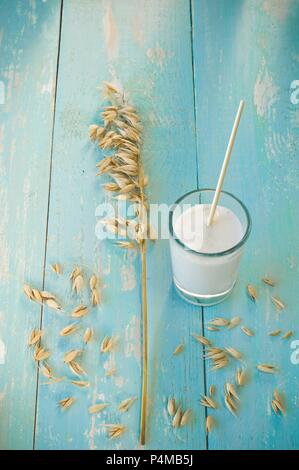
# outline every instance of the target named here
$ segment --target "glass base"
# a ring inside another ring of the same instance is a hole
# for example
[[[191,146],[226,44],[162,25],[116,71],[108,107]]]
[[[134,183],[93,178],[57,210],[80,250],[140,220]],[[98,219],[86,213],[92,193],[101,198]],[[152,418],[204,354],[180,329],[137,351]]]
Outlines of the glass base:
[[[235,282],[233,284],[230,289],[229,289],[224,292],[218,294],[210,295],[204,295],[196,294],[189,292],[183,288],[179,285],[175,278],[173,278],[176,289],[179,295],[186,301],[192,304],[199,306],[212,306],[222,302],[228,297],[234,288]]]

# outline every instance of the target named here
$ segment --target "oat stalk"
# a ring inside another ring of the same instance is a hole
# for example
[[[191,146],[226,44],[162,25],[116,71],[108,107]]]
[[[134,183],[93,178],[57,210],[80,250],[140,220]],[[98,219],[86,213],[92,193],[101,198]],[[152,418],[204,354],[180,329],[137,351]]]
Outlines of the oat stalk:
[[[115,197],[129,201],[135,204],[136,220],[122,220],[118,218],[109,219],[104,222],[107,229],[122,238],[117,242],[122,248],[129,249],[134,247],[139,249],[141,261],[142,322],[143,334],[143,341],[142,345],[143,357],[141,407],[140,434],[140,441],[143,446],[145,442],[147,403],[147,389],[148,361],[147,302],[146,267],[147,237],[151,238],[151,231],[147,223],[147,202],[145,194],[146,180],[141,158],[142,128],[139,117],[135,109],[127,103],[123,93],[113,86],[105,83],[105,95],[110,104],[104,107],[102,114],[103,127],[93,124],[90,128],[90,138],[97,143],[103,151],[107,150],[109,154],[98,164],[99,174],[107,174],[112,178],[112,182],[104,184],[105,189],[113,193]]]

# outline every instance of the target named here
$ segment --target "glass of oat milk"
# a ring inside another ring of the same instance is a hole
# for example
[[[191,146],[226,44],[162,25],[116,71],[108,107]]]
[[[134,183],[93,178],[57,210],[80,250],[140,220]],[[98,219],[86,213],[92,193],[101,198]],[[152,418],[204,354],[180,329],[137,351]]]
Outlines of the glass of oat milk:
[[[246,207],[238,198],[227,192],[221,191],[220,199],[212,223],[208,226],[207,222],[215,190],[211,189],[200,189],[188,193],[178,199],[171,209],[169,217],[170,247],[174,283],[179,294],[187,301],[197,305],[207,306],[216,304],[224,300],[231,292],[236,282],[240,261],[245,244],[251,229],[251,217]]]

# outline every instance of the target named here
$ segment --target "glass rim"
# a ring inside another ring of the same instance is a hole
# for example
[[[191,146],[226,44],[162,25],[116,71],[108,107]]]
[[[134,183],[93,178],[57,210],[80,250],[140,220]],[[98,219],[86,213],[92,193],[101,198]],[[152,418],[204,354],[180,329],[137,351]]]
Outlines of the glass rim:
[[[169,231],[172,239],[184,248],[193,253],[200,256],[212,257],[223,256],[230,254],[236,251],[243,246],[245,242],[248,238],[251,231],[252,223],[251,217],[249,212],[247,208],[243,202],[238,198],[231,193],[226,191],[221,191],[220,195],[224,194],[230,197],[236,201],[240,205],[244,212],[246,217],[247,222],[247,226],[244,235],[238,243],[234,245],[230,248],[223,251],[210,253],[203,252],[197,251],[189,247],[182,242],[179,238],[174,236],[173,221],[173,215],[175,206],[176,206],[182,202],[182,200],[194,193],[207,192],[215,192],[215,189],[211,188],[203,188],[190,191],[186,193],[176,200],[174,204],[171,206],[169,214]]]

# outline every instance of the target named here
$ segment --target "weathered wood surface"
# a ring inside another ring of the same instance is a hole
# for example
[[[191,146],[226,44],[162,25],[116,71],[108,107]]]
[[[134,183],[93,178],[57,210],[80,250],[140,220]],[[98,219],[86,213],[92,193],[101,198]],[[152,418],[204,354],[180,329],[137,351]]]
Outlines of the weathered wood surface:
[[[291,363],[291,342],[299,336],[297,307],[298,277],[298,232],[295,228],[298,220],[298,197],[299,193],[298,164],[299,133],[298,128],[298,106],[292,104],[290,86],[298,71],[298,36],[299,1],[205,1],[193,2],[194,47],[198,154],[199,166],[199,185],[215,185],[233,120],[241,97],[247,101],[230,166],[224,186],[246,203],[253,218],[253,229],[247,246],[238,284],[230,299],[217,307],[204,310],[205,329],[210,318],[221,315],[229,317],[239,315],[245,324],[256,333],[251,339],[238,328],[229,332],[209,334],[219,346],[234,346],[244,354],[244,367],[248,367],[249,377],[248,384],[240,393],[241,403],[238,418],[232,417],[223,405],[223,382],[234,380],[235,363],[227,370],[207,374],[207,384],[217,383],[220,408],[214,415],[220,426],[209,436],[208,447],[212,449],[248,448],[252,449],[299,448],[298,419],[298,366]],[[286,399],[287,417],[275,416],[271,410],[271,395],[276,386]],[[276,376],[259,373],[255,366],[262,362],[276,364],[280,370]],[[269,338],[267,334],[277,328],[294,331],[294,337],[286,341],[279,337]],[[247,283],[257,286],[259,298],[255,305],[245,294]],[[286,309],[279,315],[271,302],[271,295],[278,295],[286,304]],[[261,278],[267,275],[274,278],[277,284],[274,289],[261,284]]]
[[[191,332],[202,332],[202,313],[179,299],[172,286],[167,240],[159,241],[148,252],[148,269],[150,344],[148,447],[164,449],[233,448],[298,448],[299,435],[295,425],[298,412],[298,366],[291,363],[290,341],[267,337],[267,332],[277,327],[296,330],[296,285],[298,281],[298,233],[296,229],[298,189],[298,107],[290,102],[290,83],[295,80],[298,67],[298,1],[166,0],[117,0],[4,1],[0,5],[0,85],[0,244],[0,447],[4,449],[65,449],[138,449],[139,403],[141,389],[139,259],[96,237],[97,209],[107,198],[95,173],[95,164],[102,155],[88,140],[88,125],[99,118],[100,97],[97,88],[104,79],[123,85],[143,117],[145,128],[145,165],[149,178],[150,202],[171,203],[184,192],[199,186],[214,186],[239,99],[244,97],[246,105],[225,187],[244,200],[253,216],[253,230],[242,265],[240,280],[231,298],[219,307],[204,310],[204,331],[220,345],[236,347],[244,353],[244,364],[251,370],[248,385],[240,392],[241,404],[238,419],[230,415],[223,405],[223,382],[233,379],[235,365],[213,375],[203,363],[200,346],[191,339]],[[45,345],[53,352],[49,362],[58,376],[72,377],[63,362],[64,351],[82,346],[83,327],[91,326],[95,333],[94,340],[85,347],[82,362],[91,384],[88,390],[76,389],[68,380],[49,386],[38,371],[26,346],[28,334],[41,323],[45,333]],[[86,286],[92,271],[99,275],[103,300],[99,308],[91,308],[79,333],[69,338],[59,338],[59,330],[71,321],[68,314],[80,302],[90,303],[88,288],[78,297],[71,293],[68,275],[75,265],[83,266]],[[24,280],[57,293],[66,311],[59,313],[27,302],[20,291]],[[207,441],[204,430],[205,411],[199,405],[200,394],[205,392],[205,381],[216,384],[220,409],[213,413],[218,425]],[[240,315],[244,323],[256,332],[253,338],[246,337],[238,328],[228,333],[209,333],[206,329],[208,320],[218,315]],[[165,411],[167,397],[173,395],[194,412],[190,426],[174,432]],[[278,317],[270,301],[271,289],[261,285],[260,279],[266,273],[277,280],[275,291],[286,303],[287,309]],[[270,414],[270,396],[276,385],[287,397],[287,418]],[[102,426],[103,422],[121,422],[129,428],[120,440],[109,441]],[[119,348],[112,356],[100,355],[99,346],[103,336],[119,335]],[[257,362],[276,363],[281,368],[278,376],[265,376],[254,370]],[[137,396],[137,401],[126,415],[121,415],[116,407],[127,396]],[[255,305],[244,295],[247,282],[257,284],[260,300]],[[88,415],[88,406],[98,401],[106,401],[111,405],[97,417]],[[57,407],[57,400],[72,395],[77,399],[72,408],[63,412]],[[63,274],[58,278],[49,268],[54,261],[63,264]],[[171,353],[182,340],[186,350],[174,358]],[[105,378],[105,370],[113,365],[117,370],[115,377]],[[1,104],[1,86],[5,92],[5,104]]]
[[[40,287],[43,282],[44,257],[48,199],[54,101],[59,31],[60,2],[54,0],[45,4],[41,2],[18,2],[7,0],[0,2],[0,79],[3,84],[5,95],[0,103],[0,231],[0,369],[0,447],[6,449],[32,449],[36,399],[36,384],[37,370],[26,344],[29,331],[40,324],[40,307],[27,303],[22,293],[23,282],[27,280]]]

